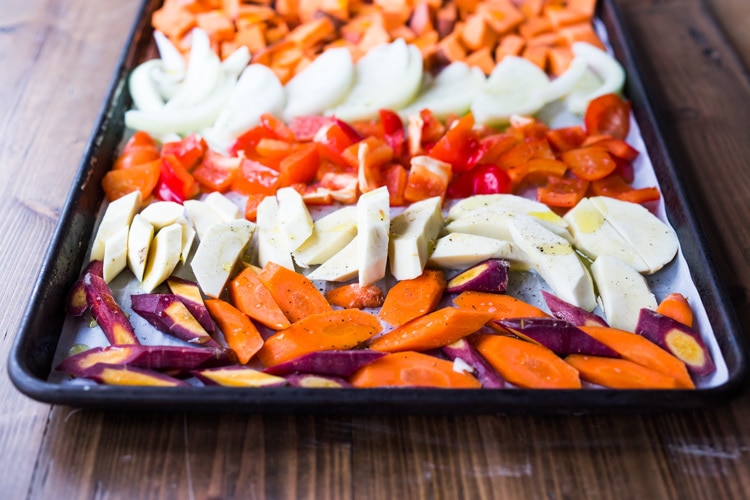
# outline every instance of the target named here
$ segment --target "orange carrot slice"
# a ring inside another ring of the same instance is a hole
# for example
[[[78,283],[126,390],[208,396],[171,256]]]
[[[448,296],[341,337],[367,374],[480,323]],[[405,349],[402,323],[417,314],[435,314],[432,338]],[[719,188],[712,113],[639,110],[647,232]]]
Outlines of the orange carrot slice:
[[[602,343],[614,350],[624,358],[631,361],[674,378],[678,383],[679,387],[691,389],[695,387],[686,368],[685,363],[652,342],[640,335],[612,328],[583,326],[579,328]]]
[[[687,326],[692,327],[693,325],[693,312],[686,298],[681,293],[671,293],[660,302],[656,310],[657,313],[667,316]]]
[[[619,389],[673,389],[678,388],[678,382],[674,378],[625,359],[608,358],[580,355],[570,355],[564,359],[580,373],[581,378],[590,382],[610,388]]]
[[[322,294],[309,279],[302,275],[270,261],[258,275],[259,279],[270,292],[273,298],[290,321],[295,322],[308,316],[332,310],[331,306]]]
[[[440,359],[421,353],[409,351],[389,354],[365,366],[353,374],[349,381],[356,387],[362,388],[385,387],[429,387],[458,389],[465,388],[480,388],[481,385],[477,379],[467,373],[454,371],[452,362]]]
[[[450,307],[446,307],[433,312],[411,321],[373,340],[370,345],[370,349],[383,352],[412,351],[423,351],[440,347],[450,344],[477,331],[488,321],[493,317],[491,313],[475,311]]]
[[[311,315],[294,323],[289,327],[268,338],[262,348],[258,353],[258,357],[266,368],[315,351],[346,349],[351,349],[365,341],[381,330],[381,324],[375,316],[356,309],[341,309]]]
[[[493,314],[493,320],[499,320],[511,318],[544,317],[549,317],[549,315],[540,309],[527,303],[508,295],[482,292],[467,291],[462,293],[453,299],[454,304],[460,308],[486,312]]]
[[[248,267],[230,282],[230,295],[235,306],[246,315],[271,329],[280,330],[290,326],[290,322],[269,291],[263,284],[252,267]]]
[[[550,350],[542,346],[510,337],[489,335],[481,335],[477,341],[475,347],[500,374],[506,380],[510,383],[522,388],[559,389],[573,389],[581,387],[578,371],[556,355]]]
[[[230,304],[219,299],[210,299],[205,301],[206,306],[209,312],[223,334],[230,348],[235,352],[240,363],[245,364],[259,351],[263,344],[263,339],[250,318]]]
[[[346,284],[333,289],[326,291],[324,295],[331,305],[347,308],[354,308],[358,309],[367,308],[373,308],[382,306],[384,299],[383,291],[376,285],[367,285],[363,286],[358,283]]]
[[[400,326],[418,317],[433,311],[437,306],[442,297],[446,284],[444,273],[439,270],[425,269],[422,275],[416,278],[397,282],[388,292],[379,314],[380,319],[394,326]]]

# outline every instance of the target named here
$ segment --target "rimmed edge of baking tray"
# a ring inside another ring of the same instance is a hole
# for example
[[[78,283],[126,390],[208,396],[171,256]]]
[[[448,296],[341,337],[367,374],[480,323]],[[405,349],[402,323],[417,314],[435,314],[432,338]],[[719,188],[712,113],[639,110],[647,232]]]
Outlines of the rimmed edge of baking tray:
[[[235,411],[257,413],[370,414],[532,414],[636,413],[701,409],[726,402],[743,389],[747,370],[745,340],[723,283],[718,275],[685,188],[671,159],[667,145],[660,133],[660,122],[647,95],[633,45],[613,0],[601,0],[599,13],[606,26],[612,46],[628,75],[626,90],[657,175],[660,180],[668,216],[678,234],[684,256],[690,266],[694,282],[703,301],[728,370],[728,379],[716,387],[694,390],[542,390],[350,389],[325,390],[290,388],[243,389],[220,387],[171,388],[61,385],[47,382],[64,319],[64,301],[70,286],[77,279],[103,197],[100,183],[111,162],[124,130],[123,115],[130,103],[126,90],[127,73],[143,57],[150,43],[151,31],[149,20],[159,1],[145,0],[127,42],[99,118],[44,260],[9,359],[8,369],[11,380],[21,392],[38,401],[90,408],[112,408],[133,410],[194,411]]]

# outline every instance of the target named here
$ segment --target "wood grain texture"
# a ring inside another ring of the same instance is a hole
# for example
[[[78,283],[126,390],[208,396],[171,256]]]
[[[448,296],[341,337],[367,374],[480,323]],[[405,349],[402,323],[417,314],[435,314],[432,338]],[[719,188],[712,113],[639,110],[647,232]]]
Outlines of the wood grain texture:
[[[750,490],[750,398],[747,394],[720,408],[679,414],[564,417],[342,417],[157,414],[87,411],[35,403],[14,390],[3,370],[0,378],[0,489],[4,498],[468,498],[614,498],[744,498]],[[59,212],[73,178],[139,2],[88,2],[84,0],[0,0],[0,262],[4,262],[0,284],[0,354],[6,359]],[[648,92],[669,125],[664,131],[697,204],[712,249],[745,331],[749,331],[750,243],[750,163],[750,86],[746,65],[750,57],[746,24],[750,4],[744,0],[618,0],[645,67],[654,76]]]

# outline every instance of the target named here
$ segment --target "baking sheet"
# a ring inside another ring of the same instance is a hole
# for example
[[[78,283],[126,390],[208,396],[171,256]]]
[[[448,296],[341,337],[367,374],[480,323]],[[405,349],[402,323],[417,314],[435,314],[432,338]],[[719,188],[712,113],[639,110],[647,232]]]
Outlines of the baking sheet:
[[[146,1],[100,120],[59,224],[13,350],[9,367],[12,380],[23,392],[42,401],[66,403],[80,406],[216,410],[396,413],[587,412],[607,410],[638,411],[700,407],[726,399],[736,392],[746,369],[744,342],[722,284],[718,281],[697,223],[658,131],[656,120],[651,111],[623,29],[611,1],[601,2],[601,29],[605,29],[617,56],[628,73],[628,97],[633,101],[635,118],[627,141],[643,153],[635,163],[637,186],[659,184],[665,203],[659,205],[657,216],[671,220],[682,243],[677,260],[648,280],[658,299],[673,290],[687,294],[694,308],[697,322],[717,364],[717,372],[700,382],[697,391],[624,391],[603,389],[578,391],[500,390],[449,391],[437,389],[341,389],[326,391],[314,389],[246,389],[192,387],[175,389],[95,386],[81,381],[70,383],[52,369],[74,344],[103,345],[103,335],[79,319],[64,319],[63,298],[80,271],[101,206],[102,195],[99,185],[123,133],[122,115],[130,104],[124,88],[126,74],[150,49],[150,14],[160,2]],[[513,282],[515,295],[538,302],[537,286],[545,286],[533,273],[524,278],[539,283]],[[118,280],[127,280],[128,271],[111,284],[120,299],[128,293]],[[147,343],[180,342],[154,331]],[[153,331],[140,325],[141,317],[131,315],[137,331]],[[39,322],[40,315],[51,315],[49,322]]]

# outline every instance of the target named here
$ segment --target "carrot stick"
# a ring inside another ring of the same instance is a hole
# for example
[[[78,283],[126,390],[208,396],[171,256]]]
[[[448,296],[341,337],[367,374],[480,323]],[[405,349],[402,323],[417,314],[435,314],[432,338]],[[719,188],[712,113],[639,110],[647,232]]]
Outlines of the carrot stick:
[[[519,387],[528,388],[553,389],[573,389],[581,387],[578,371],[545,347],[511,337],[488,335],[481,335],[474,346],[500,374],[508,382]]]
[[[310,315],[333,310],[331,306],[322,294],[309,279],[302,275],[270,261],[257,276],[270,292],[273,298],[290,321],[295,322]]]
[[[671,293],[662,300],[657,307],[656,312],[663,315],[671,318],[687,326],[692,327],[693,325],[693,312],[686,298],[681,293]]]
[[[479,381],[467,373],[454,371],[452,362],[440,359],[421,353],[409,351],[389,354],[376,360],[360,369],[351,376],[350,381],[355,387],[363,388],[382,387],[430,387],[460,389],[465,388],[481,388]]]
[[[607,358],[582,355],[571,355],[565,358],[566,362],[579,371],[581,377],[590,382],[610,388],[621,389],[674,389],[679,387],[678,382],[674,378],[625,359]]]
[[[381,330],[381,325],[375,316],[356,309],[342,309],[310,315],[294,323],[289,327],[268,338],[262,348],[258,353],[258,357],[266,368],[312,352],[326,350],[351,349],[362,343]]]
[[[263,344],[263,339],[250,318],[230,304],[219,299],[208,299],[205,302],[210,314],[221,330],[228,345],[235,352],[240,363],[245,364],[260,350]]]
[[[376,285],[367,285],[363,286],[358,283],[354,283],[345,285],[326,291],[324,295],[331,305],[346,308],[354,308],[358,309],[367,308],[373,308],[382,306],[384,299],[383,291]]]
[[[550,317],[547,313],[527,303],[508,295],[482,292],[467,291],[462,293],[453,299],[454,304],[460,308],[493,313],[492,320],[498,320],[513,318]]]
[[[440,347],[450,344],[477,331],[488,321],[492,318],[492,313],[479,312],[451,307],[446,307],[415,319],[373,340],[370,345],[370,349],[383,352],[412,351],[423,351]]]
[[[446,284],[444,273],[439,270],[425,269],[422,275],[416,278],[399,281],[389,290],[379,314],[380,319],[394,326],[400,326],[418,317],[433,311],[437,306],[442,297]]]
[[[271,329],[280,330],[290,326],[290,322],[271,294],[261,282],[253,268],[248,267],[230,282],[230,295],[235,306],[246,315]]]
[[[678,382],[679,387],[691,389],[695,387],[686,368],[685,363],[655,344],[640,335],[612,328],[583,326],[579,328],[602,343],[614,350],[624,358],[645,367],[672,377]]]

